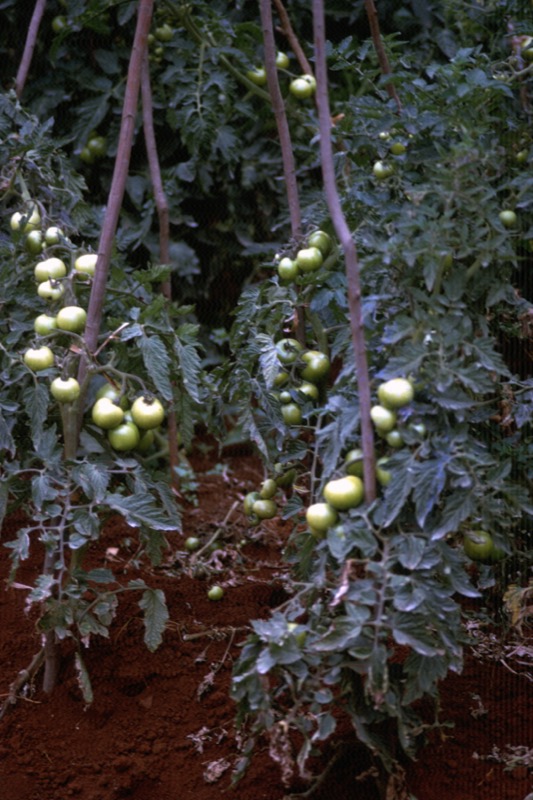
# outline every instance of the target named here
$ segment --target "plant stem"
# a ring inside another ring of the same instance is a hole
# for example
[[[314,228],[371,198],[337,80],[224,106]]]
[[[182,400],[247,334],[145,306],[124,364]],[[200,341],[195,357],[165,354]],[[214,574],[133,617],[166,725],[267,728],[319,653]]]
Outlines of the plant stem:
[[[392,73],[381,35],[377,13],[374,0],[365,0],[365,6],[373,42],[380,66],[383,75],[389,75]],[[402,106],[394,84],[390,81],[385,85],[390,98],[395,100],[399,114],[402,110]]]
[[[274,0],[274,4],[280,18],[283,33],[296,57],[303,73],[313,75],[313,71],[309,62],[292,27],[288,14],[281,0]]]
[[[348,289],[348,299],[352,339],[358,384],[361,425],[361,442],[363,454],[365,497],[367,503],[371,503],[376,496],[374,437],[370,414],[371,398],[363,319],[360,278],[356,247],[343,212],[336,184],[331,136],[331,123],[328,94],[325,46],[325,20],[323,0],[313,0],[313,16],[317,101],[319,119],[320,149],[324,187],[329,211],[336,233],[344,252]]]
[[[92,353],[96,350],[101,321],[111,254],[126,184],[133,140],[140,87],[143,60],[147,46],[147,40],[152,18],[153,0],[139,0],[137,24],[129,64],[117,153],[104,221],[99,242],[97,263],[89,302],[85,335],[85,341],[88,352]],[[78,379],[81,385],[87,370],[87,362],[81,358]],[[80,398],[80,410],[84,407]]]
[[[155,201],[158,215],[160,260],[164,264],[170,264],[170,238],[169,207],[164,188],[157,148],[153,118],[153,107],[148,55],[146,50],[142,64],[141,87],[144,138]],[[167,415],[168,448],[171,484],[175,492],[179,493],[178,467],[179,463],[178,436],[177,416],[174,408],[169,408]],[[162,293],[170,303],[172,299],[171,277],[162,282],[161,289]]]
[[[46,0],[36,0],[36,2],[28,30],[23,53],[15,81],[15,90],[16,96],[20,99],[27,79],[37,39],[39,28],[46,4]]]

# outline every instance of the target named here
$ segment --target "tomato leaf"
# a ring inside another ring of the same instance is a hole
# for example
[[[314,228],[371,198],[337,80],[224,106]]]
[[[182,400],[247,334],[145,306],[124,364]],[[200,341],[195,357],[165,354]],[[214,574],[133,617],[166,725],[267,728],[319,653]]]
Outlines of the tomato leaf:
[[[172,401],[173,397],[173,392],[169,377],[171,371],[170,366],[170,357],[161,338],[156,335],[151,336],[143,336],[140,340],[140,347],[145,367],[148,373],[152,379],[159,394],[167,401]]]
[[[153,652],[159,647],[162,641],[162,636],[169,618],[169,614],[163,590],[157,589],[147,588],[139,601],[139,606],[144,613],[144,624],[145,628],[144,641],[148,649]]]

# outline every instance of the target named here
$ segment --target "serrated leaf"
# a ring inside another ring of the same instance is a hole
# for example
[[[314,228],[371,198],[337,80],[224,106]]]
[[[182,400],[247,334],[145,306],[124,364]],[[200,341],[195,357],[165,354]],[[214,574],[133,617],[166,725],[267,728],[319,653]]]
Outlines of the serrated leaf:
[[[74,477],[86,495],[88,499],[93,500],[97,503],[103,502],[109,483],[110,475],[108,468],[102,464],[85,462],[73,470]]]
[[[159,336],[155,335],[151,336],[143,336],[139,341],[144,364],[147,371],[153,381],[157,391],[165,400],[172,401],[173,397],[173,392],[169,377],[170,373],[170,358],[163,342]]]
[[[202,371],[201,362],[197,347],[193,344],[184,344],[178,339],[174,339],[174,349],[178,358],[183,386],[191,398],[197,403],[201,402],[200,387],[200,379]]]
[[[33,383],[24,390],[23,395],[23,403],[30,422],[31,432],[33,442],[36,450],[43,435],[44,427],[48,412],[48,407],[50,396],[47,387],[42,382]]]
[[[446,468],[447,458],[422,461],[416,465],[413,490],[413,498],[415,505],[416,518],[420,527],[423,528],[428,515],[439,501],[440,496],[444,488],[446,481]]]
[[[469,489],[464,490],[456,489],[447,499],[438,521],[431,529],[431,539],[434,541],[441,539],[448,533],[457,531],[462,522],[475,513],[475,502]]]
[[[147,588],[139,601],[139,606],[144,613],[144,626],[145,628],[144,641],[148,649],[153,652],[161,645],[162,637],[169,615],[163,590]]]
[[[128,524],[134,527],[140,527],[147,526],[154,529],[164,531],[170,531],[176,529],[175,519],[171,519],[156,505],[152,496],[148,494],[138,494],[126,496],[118,494],[108,494],[105,500],[105,505],[121,514],[125,519]]]

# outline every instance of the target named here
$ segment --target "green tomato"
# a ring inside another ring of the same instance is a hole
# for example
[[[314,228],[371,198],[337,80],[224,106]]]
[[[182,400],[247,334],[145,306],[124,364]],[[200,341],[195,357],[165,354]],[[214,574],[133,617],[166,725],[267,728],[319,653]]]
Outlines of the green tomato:
[[[262,66],[253,70],[249,70],[246,74],[249,80],[253,82],[256,86],[262,86],[266,85],[267,81],[267,77],[265,69]]]
[[[397,409],[409,404],[413,400],[414,394],[414,389],[412,384],[409,380],[402,378],[395,378],[382,383],[377,390],[377,396],[382,406],[389,409]]]
[[[338,519],[337,511],[326,502],[319,502],[308,507],[306,511],[306,520],[311,529],[324,533],[331,527],[337,523]]]
[[[316,383],[320,382],[327,377],[330,369],[330,361],[327,355],[320,351],[312,350],[308,350],[302,354],[301,359],[305,362],[305,366],[301,369],[300,374],[303,379],[312,383]]]
[[[55,280],[51,281],[47,280],[38,284],[37,293],[41,298],[49,300],[57,300],[61,298],[65,291],[63,284]]]
[[[186,549],[190,552],[193,552],[199,549],[201,542],[199,538],[194,536],[191,536],[186,539],[184,544]]]
[[[521,48],[521,54],[525,61],[533,61],[533,37],[528,36],[523,38]],[[533,6],[533,3],[530,4]]]
[[[303,417],[302,412],[299,406],[295,403],[292,402],[285,405],[282,405],[281,410],[283,420],[285,424],[290,426],[295,425],[301,425]]]
[[[37,334],[42,335],[47,335],[57,328],[56,317],[45,314],[42,314],[35,318],[34,325],[34,329]]]
[[[378,459],[376,463],[376,476],[378,483],[382,486],[386,486],[391,482],[392,474],[386,467],[388,460],[387,456],[382,458]]]
[[[463,539],[463,543],[464,551],[468,558],[474,561],[478,561],[486,563],[490,563],[492,559],[494,550],[494,543],[491,534],[483,530],[477,530],[466,533]]]
[[[379,180],[383,180],[391,176],[394,172],[394,168],[382,161],[376,161],[373,166],[373,173],[375,177]]]
[[[407,149],[406,145],[402,142],[397,141],[390,145],[390,152],[394,155],[404,155]]]
[[[56,319],[57,327],[62,330],[71,332],[80,333],[85,329],[87,314],[85,310],[79,306],[64,306],[58,313]]]
[[[276,481],[271,478],[267,478],[262,484],[259,494],[261,499],[269,500],[273,498],[277,491],[278,487]]]
[[[278,69],[287,69],[289,66],[289,58],[287,54],[281,51],[277,51],[275,62]]]
[[[379,433],[387,433],[393,430],[396,424],[396,414],[395,412],[380,405],[376,405],[371,408],[370,413],[371,418],[376,428]]]
[[[404,445],[404,441],[399,430],[394,429],[385,435],[385,439],[387,443],[390,447],[396,448],[400,448]]]
[[[292,397],[291,392],[287,390],[284,390],[279,393],[279,400],[281,404],[287,404],[292,402]]]
[[[56,280],[66,276],[67,274],[67,269],[65,264],[60,258],[52,257],[40,262],[35,267],[34,272],[35,278],[38,283],[42,283],[49,280]]]
[[[309,249],[314,247],[319,249],[325,258],[331,250],[332,244],[331,237],[325,231],[317,230],[310,234],[307,240],[307,245]]]
[[[304,397],[316,401],[319,399],[320,392],[316,384],[308,381],[304,381],[297,388],[298,392],[304,395]]]
[[[110,430],[116,428],[124,422],[124,410],[110,399],[106,397],[100,397],[94,404],[91,411],[91,416],[94,423],[103,430]]]
[[[98,256],[98,254],[94,253],[87,253],[79,256],[75,261],[74,265],[76,272],[83,273],[88,275],[93,276],[95,272],[95,268]]]
[[[94,158],[95,159],[101,158],[105,156],[107,152],[107,143],[106,138],[102,136],[97,135],[90,138],[87,143],[87,148]]]
[[[138,427],[132,422],[125,422],[108,431],[108,439],[113,449],[124,452],[137,449],[140,439],[140,432]]]
[[[290,93],[296,98],[300,100],[309,98],[314,95],[315,89],[310,82],[303,77],[292,79],[289,88]]]
[[[299,267],[297,262],[287,257],[285,257],[280,260],[277,267],[277,271],[279,276],[282,280],[291,281],[295,280],[299,273]]]
[[[141,432],[139,443],[137,447],[138,452],[142,454],[147,453],[153,445],[155,440],[155,434],[154,429],[149,429]]]
[[[261,499],[260,495],[258,491],[253,491],[246,494],[243,503],[243,510],[246,516],[251,516],[253,513],[253,505],[257,500]]]
[[[499,213],[499,218],[504,227],[508,228],[512,228],[516,226],[517,220],[517,216],[515,212],[511,210],[504,210]]]
[[[155,38],[162,42],[170,42],[174,35],[174,29],[167,23],[163,24],[155,29]]]
[[[30,369],[36,372],[44,370],[54,365],[54,355],[52,350],[48,346],[43,346],[38,348],[29,348],[24,354],[23,360]]]
[[[364,495],[364,489],[362,481],[359,477],[349,475],[338,479],[329,481],[324,488],[323,494],[326,501],[332,508],[342,511],[357,507],[363,501]]]
[[[42,252],[43,246],[43,237],[41,231],[37,230],[33,230],[28,233],[25,239],[25,247],[28,252],[33,255],[38,255]]]
[[[89,165],[93,164],[95,160],[94,156],[87,146],[86,146],[81,149],[79,154],[80,160],[85,163]]]
[[[160,400],[151,396],[139,396],[133,403],[131,407],[131,412],[134,423],[140,428],[144,430],[156,428],[163,422],[165,415],[164,408]]]
[[[50,388],[52,396],[60,403],[70,403],[75,401],[80,395],[80,386],[77,380],[72,377],[64,379],[59,377],[52,381]]]
[[[56,15],[52,20],[52,28],[53,32],[57,34],[67,28],[68,23],[66,17],[63,15]]]
[[[47,228],[44,236],[46,245],[51,246],[59,243],[64,236],[63,232],[60,228],[55,226],[50,226],[52,227]]]
[[[274,379],[273,384],[275,387],[280,387],[284,385],[288,381],[290,376],[287,372],[281,371],[276,375]]]
[[[320,268],[323,262],[323,255],[320,249],[315,246],[310,247],[299,250],[296,256],[296,263],[300,271],[305,272],[313,272]]]
[[[210,600],[214,601],[218,601],[222,599],[224,595],[224,591],[222,587],[218,585],[214,585],[208,590],[207,595]]]
[[[277,355],[280,362],[286,365],[294,363],[303,349],[302,345],[294,338],[285,338],[278,341],[275,346],[277,351]]]
[[[271,499],[262,499],[260,498],[253,503],[252,509],[252,513],[256,515],[261,520],[274,518],[277,514],[277,504]]]
[[[425,438],[427,431],[426,427],[424,423],[414,423],[409,425],[409,430],[415,434],[420,438]]]
[[[345,469],[348,474],[361,478],[363,477],[363,451],[360,449],[351,449],[345,457]]]
[[[16,212],[11,216],[10,225],[12,231],[22,233],[27,233],[38,228],[41,223],[41,219],[38,208],[35,203],[31,203],[27,211],[21,212]]]
[[[97,391],[95,397],[96,400],[103,398],[106,398],[118,405],[125,411],[129,408],[129,402],[127,396],[114,386],[106,381]]]

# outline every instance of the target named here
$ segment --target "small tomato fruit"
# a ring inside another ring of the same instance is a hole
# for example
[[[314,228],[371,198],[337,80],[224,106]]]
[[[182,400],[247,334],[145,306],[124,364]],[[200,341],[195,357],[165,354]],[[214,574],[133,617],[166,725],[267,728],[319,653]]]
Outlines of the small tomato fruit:
[[[253,503],[252,509],[252,513],[256,515],[261,520],[274,518],[277,514],[277,504],[271,499],[262,499],[260,498]]]
[[[300,425],[303,419],[302,412],[300,408],[296,403],[291,402],[281,406],[281,410],[282,418],[286,425]]]
[[[370,413],[371,418],[378,432],[383,433],[387,433],[394,429],[396,422],[396,414],[395,412],[380,405],[376,405],[371,408]]]
[[[165,415],[164,407],[159,399],[149,396],[141,396],[134,401],[131,407],[131,412],[134,423],[141,429],[150,429],[157,428],[163,422]]]
[[[75,401],[80,395],[80,386],[77,380],[72,377],[64,379],[59,377],[52,381],[50,388],[52,396],[60,403],[70,403]]]
[[[214,601],[218,601],[222,599],[224,595],[224,591],[222,587],[218,585],[214,585],[208,590],[207,595],[210,600]]]
[[[60,309],[56,317],[57,327],[62,330],[71,332],[80,333],[85,329],[87,314],[85,310],[79,306],[66,306]]]
[[[314,245],[310,247],[299,250],[296,256],[296,263],[300,271],[305,272],[313,272],[320,268],[323,262],[323,255],[320,249]]]
[[[57,300],[61,298],[65,291],[63,284],[55,280],[46,280],[38,284],[37,293],[41,298],[49,300]]]
[[[76,272],[83,273],[88,275],[93,276],[95,272],[95,268],[98,256],[98,254],[94,253],[81,254],[75,261],[74,266]]]
[[[303,379],[312,383],[318,383],[327,377],[330,369],[330,361],[328,356],[320,351],[312,350],[308,350],[302,354],[301,359],[305,362],[305,366],[301,369],[300,374]]]
[[[294,338],[285,338],[278,341],[275,346],[277,351],[278,358],[281,363],[286,365],[294,363],[303,349],[302,345]]]
[[[326,502],[319,502],[308,507],[306,511],[306,520],[309,526],[314,530],[324,533],[327,529],[336,524],[338,520],[338,515],[336,510]]]
[[[359,477],[349,475],[338,479],[329,481],[324,488],[323,494],[326,501],[332,508],[342,511],[357,507],[362,501],[364,497],[364,490],[363,483]]]
[[[52,257],[40,262],[35,267],[34,272],[35,278],[38,283],[42,283],[49,280],[56,280],[66,276],[67,270],[65,263],[60,258]]]
[[[512,228],[516,226],[517,220],[517,216],[515,212],[511,210],[504,210],[499,213],[499,218],[504,227],[508,228]]]
[[[94,423],[99,427],[105,430],[114,429],[124,422],[124,410],[110,399],[106,397],[100,397],[94,404],[91,411],[91,416]]]
[[[56,317],[45,314],[42,314],[35,318],[34,325],[34,329],[37,334],[42,335],[46,335],[57,328]]]
[[[113,449],[123,452],[133,450],[137,448],[140,440],[140,432],[138,427],[132,422],[125,422],[108,431],[108,439]]]
[[[409,380],[402,378],[395,378],[382,383],[377,390],[377,396],[382,406],[389,409],[395,409],[400,408],[408,404],[413,400],[414,394],[414,389],[412,384]]]
[[[38,348],[29,348],[24,354],[23,360],[30,369],[36,372],[47,369],[54,365],[54,355],[52,350],[48,346],[43,346]]]

